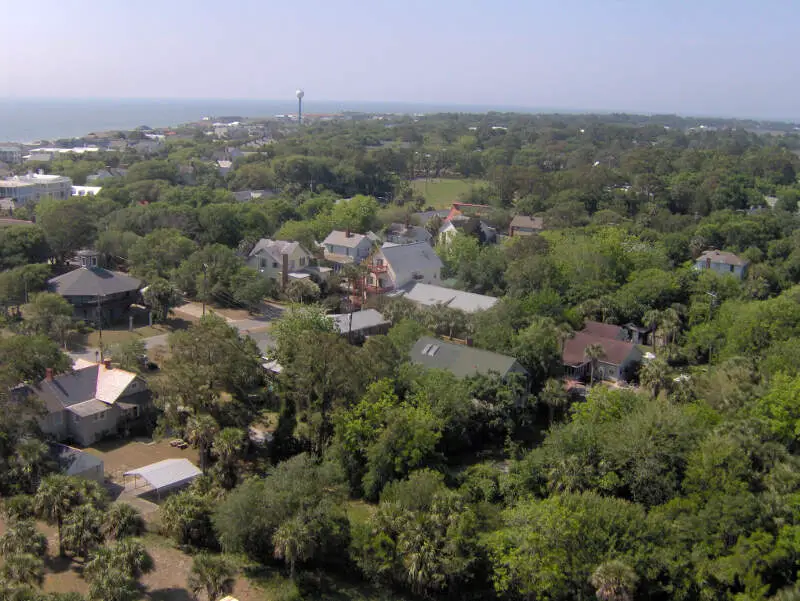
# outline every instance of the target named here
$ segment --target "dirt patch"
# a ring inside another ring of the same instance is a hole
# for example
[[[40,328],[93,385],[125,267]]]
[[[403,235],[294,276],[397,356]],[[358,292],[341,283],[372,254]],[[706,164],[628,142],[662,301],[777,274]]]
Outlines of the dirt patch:
[[[191,447],[184,449],[171,447],[168,440],[155,441],[146,439],[118,441],[118,440],[101,442],[84,450],[103,460],[106,478],[116,483],[122,483],[122,474],[127,471],[166,459],[177,458],[189,459],[193,464],[198,465],[199,459],[197,451]]]
[[[191,556],[173,547],[168,540],[156,535],[147,535],[143,541],[154,561],[154,571],[144,576],[141,581],[145,591],[144,597],[152,601],[191,601],[191,594],[186,588],[187,581],[192,562]],[[42,522],[37,522],[37,528],[48,537],[48,554],[46,560],[46,574],[42,589],[46,592],[77,592],[85,596],[88,592],[88,586],[81,576],[82,562],[58,557],[58,545],[56,529]],[[236,580],[233,595],[240,601],[262,601],[266,595],[241,575]],[[5,522],[0,516],[0,535],[5,531]]]

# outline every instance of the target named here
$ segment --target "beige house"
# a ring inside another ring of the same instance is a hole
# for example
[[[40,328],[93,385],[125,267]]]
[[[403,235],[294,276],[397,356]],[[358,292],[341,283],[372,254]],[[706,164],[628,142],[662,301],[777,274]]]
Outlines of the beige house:
[[[256,244],[247,257],[247,264],[258,271],[265,277],[276,283],[284,285],[292,275],[308,268],[315,257],[298,242],[291,242],[267,239],[261,239]]]

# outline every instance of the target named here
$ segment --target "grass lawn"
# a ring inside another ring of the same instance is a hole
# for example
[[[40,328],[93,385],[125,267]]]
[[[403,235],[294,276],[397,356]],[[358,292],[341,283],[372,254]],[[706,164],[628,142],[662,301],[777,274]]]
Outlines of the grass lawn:
[[[171,318],[165,323],[154,324],[153,326],[143,325],[130,330],[124,325],[117,324],[109,328],[104,328],[102,334],[103,344],[108,347],[133,339],[142,339],[170,333],[174,331],[186,329],[191,323],[193,319]],[[80,348],[99,348],[100,334],[96,329],[87,334],[72,335],[69,346],[73,349]]]
[[[476,180],[447,178],[430,179],[417,179],[410,182],[415,193],[421,194],[426,199],[426,206],[430,205],[437,209],[444,209],[449,208],[452,203],[458,200],[460,195],[467,193],[473,188],[487,184],[482,180]]]

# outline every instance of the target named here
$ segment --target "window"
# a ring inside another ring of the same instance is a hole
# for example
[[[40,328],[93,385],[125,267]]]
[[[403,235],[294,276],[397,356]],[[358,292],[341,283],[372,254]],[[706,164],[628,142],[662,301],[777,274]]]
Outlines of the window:
[[[262,257],[261,257],[259,261],[259,264],[261,268],[266,268],[267,266],[267,262],[266,258]]]
[[[730,267],[730,271],[731,273],[734,272],[734,266],[732,265],[728,266]]]
[[[93,415],[93,421],[97,422],[101,421],[104,421],[106,417],[107,411],[104,411]]]
[[[299,263],[301,267],[306,265],[306,259],[305,257],[301,257],[299,260]]]
[[[290,260],[289,263],[289,267],[290,269],[294,269],[295,267],[295,262],[294,260]]]
[[[273,262],[272,265],[273,268],[276,269],[278,268],[278,264],[277,262]]]

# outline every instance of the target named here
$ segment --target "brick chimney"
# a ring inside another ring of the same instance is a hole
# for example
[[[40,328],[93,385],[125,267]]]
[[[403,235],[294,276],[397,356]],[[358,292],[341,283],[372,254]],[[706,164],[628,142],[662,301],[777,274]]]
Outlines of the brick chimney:
[[[288,254],[284,253],[282,255],[282,270],[281,277],[282,287],[284,288],[288,285],[289,273],[289,258]]]
[[[112,369],[111,359],[104,359],[103,362],[104,367],[109,370]]]
[[[349,227],[345,230],[346,239],[352,237],[352,233]]]
[[[49,382],[53,382],[53,369],[49,367],[45,369],[45,380]]]

